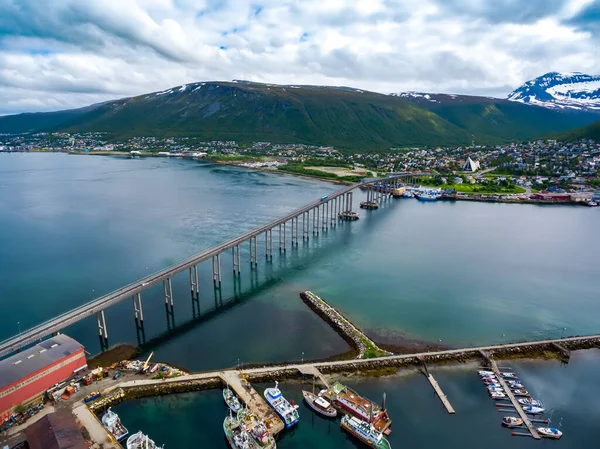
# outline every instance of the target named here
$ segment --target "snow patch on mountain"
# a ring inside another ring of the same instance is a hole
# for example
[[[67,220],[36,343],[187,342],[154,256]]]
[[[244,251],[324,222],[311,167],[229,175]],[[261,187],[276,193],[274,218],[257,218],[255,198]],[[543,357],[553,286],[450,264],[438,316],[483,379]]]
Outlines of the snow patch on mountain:
[[[555,72],[549,72],[535,79],[528,81],[509,95],[507,100],[546,107],[552,109],[566,109],[600,111],[600,76],[594,76],[576,72],[563,73]]]

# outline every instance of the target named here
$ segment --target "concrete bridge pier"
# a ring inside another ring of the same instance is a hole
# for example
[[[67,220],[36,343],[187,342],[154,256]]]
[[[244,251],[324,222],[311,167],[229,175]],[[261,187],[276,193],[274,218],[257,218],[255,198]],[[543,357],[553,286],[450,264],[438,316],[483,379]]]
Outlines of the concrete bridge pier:
[[[167,279],[163,281],[163,286],[165,298],[165,303],[166,305],[170,304],[171,308],[173,306],[173,302],[172,287],[171,278],[167,278]]]
[[[195,291],[197,292],[198,288],[198,281],[197,266],[195,265],[189,268],[189,275],[191,290],[192,297],[194,297]]]
[[[326,214],[326,203],[324,203],[321,207],[321,229],[324,230],[326,229],[325,222],[326,222],[325,218]]]
[[[249,241],[250,245],[250,262],[251,268],[256,266],[257,264],[257,253],[258,255],[257,246],[257,238],[255,235],[254,237],[250,237]]]
[[[98,329],[99,333],[99,337],[104,339],[106,343],[108,340],[108,336],[105,318],[104,310],[102,310],[96,314],[97,320]]]
[[[302,221],[303,229],[302,227],[303,233],[303,241],[308,241],[309,237],[308,228],[307,222],[308,224],[308,218],[309,214],[308,212],[304,212],[302,215]]]
[[[136,322],[137,322],[138,318],[142,323],[144,319],[143,315],[143,311],[141,298],[141,294],[137,292],[137,294],[132,296],[132,300],[134,309],[135,318]]]
[[[287,250],[287,245],[286,228],[287,222],[284,222],[283,225],[283,251],[286,252]]]

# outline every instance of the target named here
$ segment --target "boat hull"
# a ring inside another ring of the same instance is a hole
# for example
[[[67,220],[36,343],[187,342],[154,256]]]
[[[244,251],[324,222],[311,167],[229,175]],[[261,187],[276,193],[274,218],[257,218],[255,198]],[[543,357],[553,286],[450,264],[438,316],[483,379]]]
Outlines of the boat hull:
[[[352,428],[348,426],[343,422],[341,424],[342,429],[343,429],[351,435],[370,447],[377,449],[391,449],[391,445],[389,443],[386,438],[382,438],[378,445],[364,438],[353,430]]]

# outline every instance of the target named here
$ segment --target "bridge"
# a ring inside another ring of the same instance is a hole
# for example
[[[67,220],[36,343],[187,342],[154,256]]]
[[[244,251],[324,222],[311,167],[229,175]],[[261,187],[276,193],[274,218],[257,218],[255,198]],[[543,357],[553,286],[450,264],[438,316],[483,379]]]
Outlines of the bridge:
[[[166,306],[172,309],[174,305],[172,290],[172,277],[188,269],[190,286],[193,297],[199,298],[198,264],[211,259],[213,272],[213,283],[218,288],[221,283],[221,258],[226,251],[231,251],[231,261],[233,272],[239,274],[241,269],[240,245],[249,241],[250,254],[249,261],[251,268],[257,266],[259,253],[258,244],[259,237],[264,235],[264,253],[267,258],[272,258],[273,250],[273,230],[278,229],[279,250],[286,252],[288,244],[299,245],[301,221],[303,241],[308,241],[310,234],[319,236],[319,229],[325,230],[337,226],[338,221],[352,217],[353,201],[353,191],[360,186],[370,186],[367,193],[371,201],[388,199],[392,190],[405,182],[416,182],[424,173],[396,173],[383,178],[370,178],[343,188],[318,200],[312,202],[284,216],[190,257],[78,307],[72,310],[0,342],[0,358],[8,355],[91,316],[96,315],[99,337],[108,342],[108,330],[104,314],[104,310],[131,297],[136,321],[143,323],[144,318],[141,293],[162,281]],[[288,224],[291,231],[288,238]]]

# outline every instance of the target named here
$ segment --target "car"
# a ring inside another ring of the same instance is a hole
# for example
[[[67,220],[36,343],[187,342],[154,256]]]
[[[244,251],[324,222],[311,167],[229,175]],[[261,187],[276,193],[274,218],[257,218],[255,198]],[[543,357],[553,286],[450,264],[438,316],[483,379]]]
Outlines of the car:
[[[114,374],[113,379],[115,380],[121,377],[122,376],[122,372],[120,371],[118,371]]]

